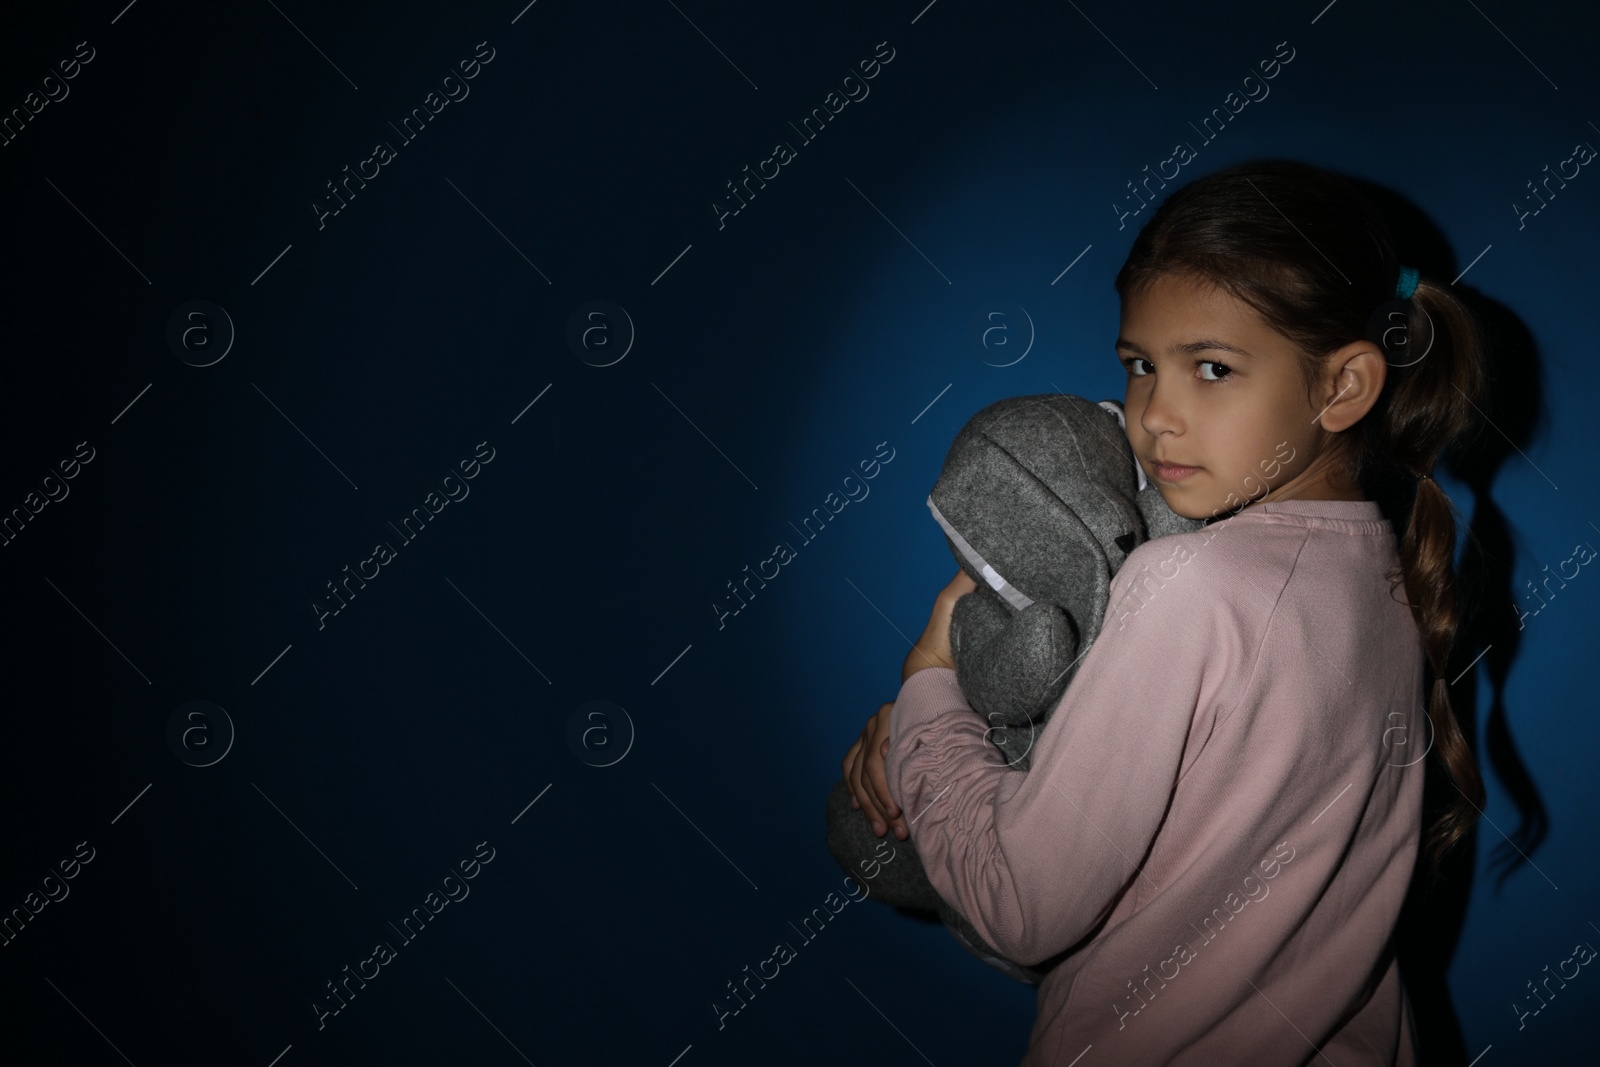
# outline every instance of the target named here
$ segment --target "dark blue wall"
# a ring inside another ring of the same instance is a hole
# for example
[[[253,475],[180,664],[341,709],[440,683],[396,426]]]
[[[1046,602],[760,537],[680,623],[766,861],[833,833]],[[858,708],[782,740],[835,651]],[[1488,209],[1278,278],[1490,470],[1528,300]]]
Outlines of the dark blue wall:
[[[1436,1062],[1538,1063],[1591,1048],[1600,978],[1579,977],[1519,1029],[1514,1003],[1579,941],[1598,943],[1592,659],[1599,582],[1584,569],[1535,617],[1525,583],[1600,538],[1587,427],[1597,401],[1591,321],[1599,179],[1586,168],[1535,216],[1526,184],[1599,137],[1591,16],[1508,4],[985,5],[532,4],[186,5],[52,4],[48,25],[0,41],[0,108],[23,108],[0,150],[6,343],[0,509],[38,507],[0,550],[9,709],[0,798],[7,833],[0,910],[26,909],[0,951],[5,1063],[1011,1064],[1025,1048],[1034,995],[967,956],[946,934],[870,902],[849,905],[742,1011],[719,1022],[711,1004],[844,881],[823,843],[823,798],[864,719],[897,692],[899,664],[954,564],[923,502],[956,429],[994,398],[1049,391],[1121,398],[1112,278],[1143,219],[1125,184],[1190,144],[1180,181],[1251,156],[1292,156],[1344,170],[1393,192],[1404,256],[1498,316],[1494,425],[1472,463],[1440,477],[1475,531],[1482,616],[1460,661],[1490,785],[1475,864],[1418,923],[1412,970],[1440,974],[1450,997],[1426,1013]],[[793,128],[863,61],[893,55],[812,141]],[[1268,58],[1294,55],[1212,141],[1194,128]],[[385,940],[396,953],[345,1008],[320,1020],[313,1003]],[[875,478],[809,543],[795,527],[875,457]],[[795,154],[737,215],[726,187],[782,142]],[[795,554],[737,615],[726,588],[781,543]],[[326,187],[382,141],[394,155],[339,211]],[[392,926],[447,885],[457,895],[408,943]],[[407,142],[396,127],[431,92],[459,94]],[[325,586],[347,567],[377,574],[339,609]],[[454,493],[410,543],[388,524]],[[464,61],[491,53],[469,82],[443,81]]]

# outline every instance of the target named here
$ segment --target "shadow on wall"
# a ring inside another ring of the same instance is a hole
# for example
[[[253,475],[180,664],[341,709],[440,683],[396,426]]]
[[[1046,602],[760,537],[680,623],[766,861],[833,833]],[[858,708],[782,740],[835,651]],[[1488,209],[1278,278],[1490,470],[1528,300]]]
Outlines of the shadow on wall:
[[[1492,853],[1490,866],[1500,868],[1497,889],[1547,837],[1550,816],[1509,731],[1504,688],[1521,644],[1521,627],[1513,610],[1512,572],[1515,554],[1510,522],[1490,491],[1503,464],[1528,443],[1546,413],[1541,359],[1529,329],[1508,307],[1470,288],[1456,285],[1453,292],[1480,318],[1487,340],[1486,371],[1490,386],[1478,405],[1490,422],[1473,440],[1440,458],[1445,467],[1472,490],[1473,507],[1460,562],[1459,606],[1461,621],[1448,675],[1461,680],[1450,688],[1450,703],[1470,743],[1479,736],[1477,674],[1466,669],[1482,654],[1490,685],[1483,751],[1475,752],[1486,779],[1492,773],[1518,808],[1519,825]],[[1476,827],[1430,887],[1420,862],[1403,908],[1396,937],[1397,951],[1418,1026],[1421,1064],[1467,1064],[1468,1056],[1446,978],[1463,926],[1475,875]],[[1405,261],[1432,278],[1455,278],[1461,271],[1445,237],[1415,206],[1387,189],[1356,181],[1387,219]],[[1425,799],[1429,811],[1454,797],[1454,787],[1427,761]],[[1380,505],[1403,528],[1404,514],[1380,499]]]

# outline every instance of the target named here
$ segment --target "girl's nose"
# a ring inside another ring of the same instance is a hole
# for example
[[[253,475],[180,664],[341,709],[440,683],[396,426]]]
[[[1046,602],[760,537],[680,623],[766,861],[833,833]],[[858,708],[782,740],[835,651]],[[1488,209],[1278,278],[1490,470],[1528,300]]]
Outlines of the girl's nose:
[[[1140,415],[1140,423],[1147,433],[1154,437],[1166,432],[1179,432],[1181,428],[1180,420],[1172,402],[1170,390],[1163,390],[1158,386],[1153,386],[1147,397],[1147,402]]]

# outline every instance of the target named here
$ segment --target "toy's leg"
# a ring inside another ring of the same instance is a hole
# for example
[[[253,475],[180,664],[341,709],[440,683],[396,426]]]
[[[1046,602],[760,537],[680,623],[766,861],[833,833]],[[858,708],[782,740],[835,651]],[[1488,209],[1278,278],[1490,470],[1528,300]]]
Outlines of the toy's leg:
[[[850,806],[850,791],[842,777],[827,795],[827,844],[837,863],[867,889],[870,897],[894,906],[939,917],[957,941],[985,963],[1022,982],[1037,985],[1050,967],[1027,967],[1006,959],[984,941],[973,926],[939,895],[930,884],[912,840],[898,841],[888,832],[881,838],[873,833],[864,813]]]
[[[841,777],[829,793],[826,806],[827,844],[837,863],[866,888],[870,897],[895,907],[933,914],[943,905],[928,880],[912,841],[898,841],[891,831],[880,837],[874,834],[863,811],[851,807],[849,786]]]

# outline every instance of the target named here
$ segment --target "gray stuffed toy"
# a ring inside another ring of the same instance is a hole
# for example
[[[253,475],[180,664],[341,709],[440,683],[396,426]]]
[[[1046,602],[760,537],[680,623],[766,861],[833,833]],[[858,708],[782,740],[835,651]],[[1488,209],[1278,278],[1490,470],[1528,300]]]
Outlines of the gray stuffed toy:
[[[1147,539],[1200,529],[1205,523],[1174,514],[1135,460],[1125,433],[1122,406],[1059,393],[1003,399],[980,410],[958,433],[927,502],[959,565],[978,585],[954,604],[949,641],[959,684],[970,706],[988,721],[996,760],[1027,771],[1031,747],[1102,626],[1112,577],[1135,547]],[[874,836],[864,813],[852,808],[848,784],[840,778],[827,799],[827,842],[836,860],[850,874],[882,859],[877,849],[889,839],[899,854],[877,869],[872,895],[896,908],[937,915],[967,949],[1004,973],[1035,985],[1062,956],[1029,967],[1002,958],[930,884],[912,842]]]

